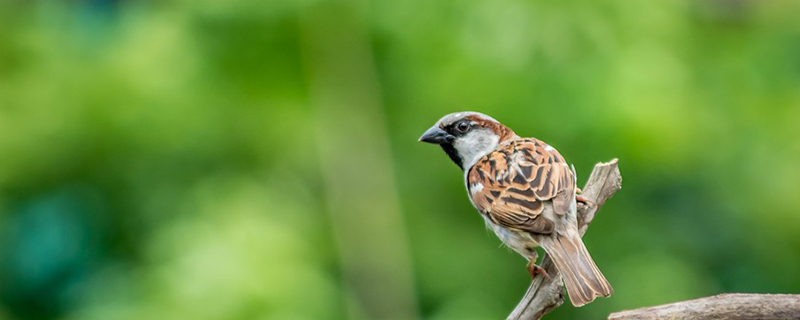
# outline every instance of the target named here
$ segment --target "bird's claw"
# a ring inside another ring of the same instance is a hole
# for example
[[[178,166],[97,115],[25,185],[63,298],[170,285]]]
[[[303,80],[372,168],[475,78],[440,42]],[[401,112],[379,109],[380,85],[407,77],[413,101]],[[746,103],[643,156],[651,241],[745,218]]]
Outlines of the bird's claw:
[[[576,201],[579,206],[590,206],[594,205],[594,203],[588,199],[580,195],[576,195]]]
[[[550,278],[545,269],[535,264],[535,261],[531,260],[527,265],[527,269],[531,277],[531,279],[535,279],[536,275],[541,275],[548,279]]]

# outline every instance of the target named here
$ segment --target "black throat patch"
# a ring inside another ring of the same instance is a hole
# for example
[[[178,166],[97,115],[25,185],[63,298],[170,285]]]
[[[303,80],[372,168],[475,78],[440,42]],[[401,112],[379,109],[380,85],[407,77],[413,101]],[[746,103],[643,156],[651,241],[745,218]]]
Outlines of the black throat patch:
[[[452,161],[456,164],[463,170],[463,165],[462,160],[454,147],[451,143],[445,143],[440,145],[443,150],[445,151]]]

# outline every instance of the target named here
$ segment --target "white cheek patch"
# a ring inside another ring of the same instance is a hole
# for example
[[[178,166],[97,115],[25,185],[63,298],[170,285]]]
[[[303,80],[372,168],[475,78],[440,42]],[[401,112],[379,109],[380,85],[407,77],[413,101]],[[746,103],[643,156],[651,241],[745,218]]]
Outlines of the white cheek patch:
[[[457,139],[454,145],[463,161],[464,168],[469,168],[477,162],[477,160],[494,150],[499,145],[499,137],[490,130],[475,130],[462,137]]]

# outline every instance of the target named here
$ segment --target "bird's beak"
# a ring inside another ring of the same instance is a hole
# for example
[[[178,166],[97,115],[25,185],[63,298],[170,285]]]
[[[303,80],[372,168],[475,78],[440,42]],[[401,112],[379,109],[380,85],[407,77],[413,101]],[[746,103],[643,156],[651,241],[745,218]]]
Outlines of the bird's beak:
[[[453,141],[455,137],[442,130],[436,125],[426,131],[419,139],[419,141],[424,142],[435,144],[442,144],[449,143]]]

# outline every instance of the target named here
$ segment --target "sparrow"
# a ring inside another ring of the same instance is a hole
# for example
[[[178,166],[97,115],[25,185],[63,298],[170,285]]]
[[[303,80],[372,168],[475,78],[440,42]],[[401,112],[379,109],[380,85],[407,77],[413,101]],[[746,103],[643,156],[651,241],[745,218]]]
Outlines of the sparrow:
[[[548,276],[540,266],[536,265],[537,255],[536,248],[541,246],[552,259],[562,277],[572,304],[579,307],[591,302],[598,296],[609,297],[614,291],[591,257],[580,236],[577,225],[576,176],[560,153],[554,147],[534,138],[522,138],[493,118],[477,112],[459,112],[446,115],[420,137],[420,141],[439,145],[455,164],[462,169],[469,199],[488,225],[504,244],[528,260],[527,269],[533,279],[538,274]]]

